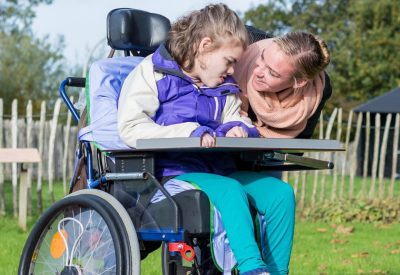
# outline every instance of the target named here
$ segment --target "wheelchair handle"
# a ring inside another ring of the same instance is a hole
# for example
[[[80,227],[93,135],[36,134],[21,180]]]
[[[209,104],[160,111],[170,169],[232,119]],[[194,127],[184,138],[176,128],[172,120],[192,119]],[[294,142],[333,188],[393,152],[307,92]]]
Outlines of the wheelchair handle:
[[[78,112],[69,98],[66,91],[66,86],[79,87],[85,87],[85,83],[86,79],[85,78],[77,77],[68,77],[60,83],[59,91],[60,95],[67,107],[72,114],[76,122],[79,122],[80,118],[80,116]]]
[[[69,77],[65,79],[67,80],[67,86],[78,87],[84,88],[86,83],[86,78],[80,77]]]

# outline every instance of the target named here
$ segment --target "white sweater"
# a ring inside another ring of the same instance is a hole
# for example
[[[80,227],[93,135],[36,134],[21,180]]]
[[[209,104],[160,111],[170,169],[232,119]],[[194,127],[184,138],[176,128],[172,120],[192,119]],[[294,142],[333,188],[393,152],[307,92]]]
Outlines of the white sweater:
[[[164,74],[153,71],[152,54],[143,60],[128,76],[123,84],[119,99],[118,108],[118,127],[119,133],[123,141],[130,147],[136,147],[137,139],[156,138],[189,137],[193,131],[201,125],[196,122],[187,122],[164,126],[156,123],[150,118],[155,116],[160,104],[158,98],[158,94],[156,82],[162,78]],[[240,121],[252,128],[251,120],[247,117],[243,117],[239,114],[241,102],[237,94],[227,95],[226,101],[222,115],[222,123],[233,121]]]

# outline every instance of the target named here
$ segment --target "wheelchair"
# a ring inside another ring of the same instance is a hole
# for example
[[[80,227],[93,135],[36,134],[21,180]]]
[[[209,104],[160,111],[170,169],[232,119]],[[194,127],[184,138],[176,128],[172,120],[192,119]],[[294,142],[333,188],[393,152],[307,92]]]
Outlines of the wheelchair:
[[[60,85],[60,94],[74,118],[80,125],[76,170],[83,164],[85,189],[71,193],[50,207],[38,220],[29,236],[22,253],[18,273],[23,274],[49,273],[54,274],[140,274],[140,261],[153,251],[162,246],[162,274],[220,274],[224,271],[215,264],[215,257],[211,248],[212,210],[207,195],[200,190],[192,189],[171,196],[159,180],[153,176],[157,157],[160,152],[195,152],[202,151],[199,138],[154,139],[138,141],[137,148],[128,148],[118,137],[116,114],[119,90],[126,76],[142,58],[153,52],[165,38],[170,26],[169,20],[160,15],[133,9],[123,8],[112,10],[107,17],[107,38],[111,51],[109,58],[95,62],[86,78],[67,77]],[[283,139],[278,140],[217,138],[217,146],[210,150],[217,153],[233,153],[247,168],[276,170],[311,169],[333,169],[332,162],[308,158],[293,153],[308,151],[334,151],[341,150],[339,142],[328,140],[305,140]],[[67,87],[86,87],[87,107],[80,115],[65,92]],[[248,25],[251,42],[271,36]],[[164,199],[156,202],[151,201],[156,192],[162,192]],[[115,51],[123,51],[124,57],[112,57]]]

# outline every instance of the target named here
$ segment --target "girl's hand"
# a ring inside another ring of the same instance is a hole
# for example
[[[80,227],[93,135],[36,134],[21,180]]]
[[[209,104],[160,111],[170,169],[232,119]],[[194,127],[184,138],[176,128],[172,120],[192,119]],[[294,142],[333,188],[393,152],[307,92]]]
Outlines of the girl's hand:
[[[232,128],[226,133],[226,137],[248,137],[248,133],[241,127],[240,126],[236,126]]]
[[[201,140],[201,146],[204,147],[208,148],[213,147],[215,147],[215,138],[208,133],[206,133],[202,135]]]

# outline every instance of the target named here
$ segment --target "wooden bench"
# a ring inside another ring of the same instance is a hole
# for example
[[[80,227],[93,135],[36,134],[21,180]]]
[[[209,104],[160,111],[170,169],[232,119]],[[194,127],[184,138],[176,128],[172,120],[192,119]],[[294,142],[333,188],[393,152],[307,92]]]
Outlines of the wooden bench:
[[[28,185],[28,168],[23,164],[33,163],[37,163],[41,161],[39,151],[35,148],[18,148],[12,149],[4,148],[0,148],[0,163],[17,163],[21,164],[20,182],[19,197],[19,204],[18,219],[19,225],[22,230],[26,230],[27,213]]]

